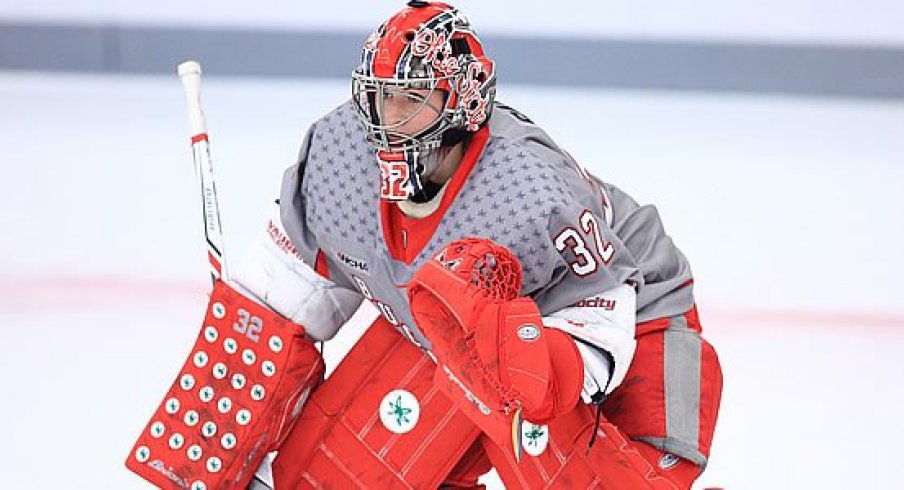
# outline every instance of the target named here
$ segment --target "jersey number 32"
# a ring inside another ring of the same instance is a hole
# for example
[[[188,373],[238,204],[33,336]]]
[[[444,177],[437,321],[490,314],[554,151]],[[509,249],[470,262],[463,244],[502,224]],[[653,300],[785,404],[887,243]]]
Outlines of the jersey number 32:
[[[571,227],[566,227],[554,238],[554,245],[560,253],[570,249],[575,257],[575,261],[569,264],[575,274],[582,277],[597,272],[600,261],[605,265],[609,264],[615,253],[615,246],[610,242],[603,240],[597,218],[588,210],[584,210],[579,219],[579,224],[583,234]],[[587,247],[584,235],[592,237],[597,251],[596,255]]]

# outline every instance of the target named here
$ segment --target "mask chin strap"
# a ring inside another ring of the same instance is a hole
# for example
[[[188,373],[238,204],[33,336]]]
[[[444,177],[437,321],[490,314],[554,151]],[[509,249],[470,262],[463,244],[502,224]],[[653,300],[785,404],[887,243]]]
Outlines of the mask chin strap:
[[[408,185],[409,193],[409,197],[423,192],[423,183],[421,179],[421,172],[423,172],[423,165],[420,164],[421,152],[414,150],[406,150],[404,153],[406,162],[410,175]]]
[[[440,147],[451,147],[467,139],[472,133],[460,128],[453,128],[446,131],[442,134]]]
[[[412,192],[408,199],[417,203],[427,202],[435,198],[446,182],[436,182],[429,180],[430,175],[441,165],[453,147],[461,143],[467,146],[473,134],[457,128],[446,132],[443,136],[440,146],[428,152],[415,153],[410,169],[414,169],[411,185]]]

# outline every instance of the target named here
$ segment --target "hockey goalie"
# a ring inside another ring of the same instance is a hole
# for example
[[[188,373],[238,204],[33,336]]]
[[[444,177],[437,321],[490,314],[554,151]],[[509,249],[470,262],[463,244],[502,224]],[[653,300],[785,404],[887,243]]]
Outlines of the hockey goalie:
[[[655,207],[639,204],[620,189],[590,174],[524,114],[495,100],[497,69],[462,12],[444,3],[412,1],[368,36],[352,79],[352,97],[312,124],[304,137],[297,162],[286,170],[276,207],[259,240],[214,288],[198,339],[186,363],[128,457],[127,467],[159,486],[173,488],[479,488],[478,478],[494,468],[507,488],[688,488],[706,467],[719,409],[723,377],[715,351],[701,335],[689,263],[665,232]],[[381,313],[328,378],[315,342],[327,343],[366,299]]]

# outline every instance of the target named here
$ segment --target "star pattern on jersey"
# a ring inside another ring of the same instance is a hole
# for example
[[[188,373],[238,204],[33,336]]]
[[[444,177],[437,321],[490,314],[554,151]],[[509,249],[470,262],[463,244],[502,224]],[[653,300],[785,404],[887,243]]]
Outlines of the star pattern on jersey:
[[[310,229],[328,234],[334,234],[346,240],[354,241],[360,245],[373,246],[377,238],[376,213],[373,209],[378,208],[379,171],[374,154],[367,143],[364,132],[358,121],[351,104],[344,104],[317,122],[313,128],[313,137],[307,163],[312,167],[307,169],[303,184],[304,195],[308,197],[306,223]]]
[[[573,193],[557,175],[552,165],[502,139],[491,138],[459,194],[448,211],[434,238],[415,260],[415,264],[423,263],[447,243],[466,236],[486,237],[509,248],[520,260],[524,274],[523,293],[528,293],[542,287],[548,279],[546,268],[549,263],[549,236],[548,223],[552,213],[548,210],[558,205],[567,205],[573,198]],[[547,183],[542,187],[527,187],[530,180]]]
[[[591,205],[583,202],[582,179],[571,180],[564,160],[557,154],[543,158],[529,151],[520,143],[492,133],[481,155],[429,241],[409,265],[391,259],[383,237],[379,211],[379,166],[352,103],[348,102],[314,123],[305,173],[302,181],[306,226],[327,250],[336,249],[354,255],[354,247],[358,247],[362,254],[371,254],[373,262],[388,264],[393,289],[408,282],[414,271],[446,245],[454,240],[470,236],[489,238],[511,250],[521,262],[523,273],[522,295],[542,292],[567,264],[553,245],[553,235],[561,231],[561,222],[575,223],[580,211]],[[404,290],[383,292],[383,301],[403,301]],[[401,321],[412,323],[407,311],[397,311]]]

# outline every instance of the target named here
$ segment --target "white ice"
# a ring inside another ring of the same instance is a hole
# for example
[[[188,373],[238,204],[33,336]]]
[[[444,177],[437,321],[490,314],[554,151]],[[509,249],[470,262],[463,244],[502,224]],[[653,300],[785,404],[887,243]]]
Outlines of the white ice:
[[[706,335],[719,351],[725,374],[725,392],[710,464],[698,488],[890,488],[897,485],[898,442],[904,438],[901,355],[904,350],[904,261],[901,257],[904,177],[904,102],[535,88],[502,85],[500,98],[530,114],[593,172],[633,194],[639,201],[657,203],[670,234],[691,260]],[[176,77],[123,77],[0,72],[0,422],[0,488],[147,488],[122,465],[132,443],[176,373],[197,332],[208,286],[198,202],[188,147],[182,96]],[[276,195],[282,170],[292,162],[305,126],[347,97],[347,81],[215,79],[206,80],[204,92],[229,254],[241,249],[260,227],[264,206]],[[333,366],[361,330],[360,320],[326,348]]]

